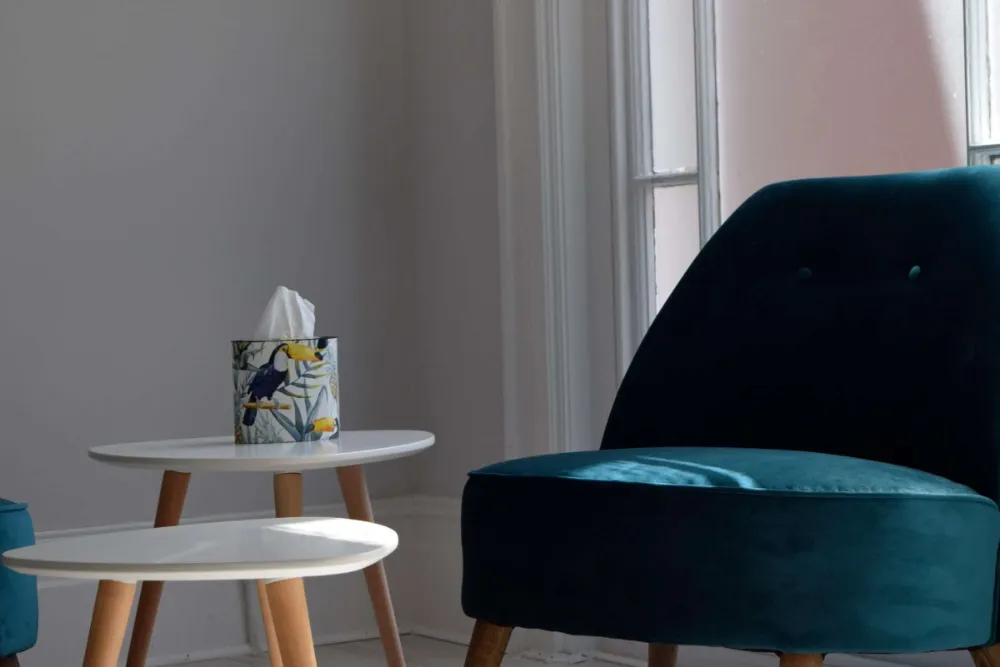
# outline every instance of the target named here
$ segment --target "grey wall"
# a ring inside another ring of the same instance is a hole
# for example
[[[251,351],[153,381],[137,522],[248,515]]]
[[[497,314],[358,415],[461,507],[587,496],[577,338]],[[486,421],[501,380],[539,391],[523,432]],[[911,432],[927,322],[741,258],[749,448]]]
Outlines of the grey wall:
[[[29,501],[41,530],[151,518],[158,475],[103,467],[86,459],[87,447],[108,442],[228,433],[231,429],[229,339],[251,334],[260,311],[277,283],[295,287],[317,304],[319,332],[340,334],[343,419],[348,428],[437,424],[452,448],[486,410],[468,410],[453,429],[445,428],[446,405],[479,390],[466,381],[480,372],[467,356],[498,345],[489,319],[499,313],[495,285],[458,284],[454,277],[482,267],[490,277],[495,254],[476,246],[479,196],[492,197],[489,187],[449,196],[451,175],[493,164],[491,132],[468,138],[491,121],[486,110],[473,121],[431,115],[428,98],[418,121],[429,131],[426,159],[437,144],[446,151],[429,164],[421,211],[441,224],[418,239],[419,248],[436,252],[419,287],[419,297],[442,291],[419,310],[412,275],[414,262],[403,191],[403,6],[399,0],[87,0],[25,0],[0,3],[0,350],[4,350],[0,391],[0,495]],[[262,509],[271,505],[268,475],[211,475],[193,479],[187,515]],[[490,82],[475,82],[485,68],[474,56],[455,60],[456,73],[424,73],[446,105],[462,97],[490,99]],[[370,472],[375,495],[394,495],[414,490],[419,458],[381,465]],[[489,48],[483,16],[453,26],[473,34],[444,37],[438,49]],[[469,303],[472,342],[434,341],[420,328],[436,318],[458,335],[466,318],[447,306]],[[340,500],[332,473],[307,475],[307,504]],[[428,420],[416,410],[417,340],[431,355],[419,369],[441,396],[425,400]],[[444,90],[454,76],[473,87],[466,92]],[[431,51],[427,68],[437,67],[442,52]],[[499,382],[498,361],[485,372]]]
[[[468,470],[503,458],[503,429],[499,228],[497,202],[496,122],[494,96],[492,3],[484,0],[407,0],[406,5],[406,86],[412,214],[416,231],[412,251],[416,261],[418,361],[421,389],[419,422],[436,433],[439,442],[421,461],[420,491],[432,495],[459,495]]]
[[[86,461],[86,448],[103,442],[226,433],[230,427],[228,339],[248,334],[275,284],[297,288],[317,304],[319,330],[340,335],[344,418],[348,428],[410,426],[434,430],[439,444],[426,454],[370,469],[374,494],[459,495],[467,470],[503,457],[500,281],[492,3],[463,0],[283,0],[215,0],[26,0],[0,3],[0,344],[5,372],[0,387],[0,495],[28,500],[41,529],[148,519],[155,499],[156,475],[107,468]],[[801,10],[797,1],[722,0],[717,7],[724,207],[730,209],[763,182],[789,176],[943,166],[962,161],[961,10],[948,0],[892,0],[893,22],[864,0],[845,0],[836,16]],[[188,515],[267,508],[271,494],[268,475],[211,475],[192,484]],[[340,497],[331,473],[313,473],[307,479],[307,503],[333,502]]]

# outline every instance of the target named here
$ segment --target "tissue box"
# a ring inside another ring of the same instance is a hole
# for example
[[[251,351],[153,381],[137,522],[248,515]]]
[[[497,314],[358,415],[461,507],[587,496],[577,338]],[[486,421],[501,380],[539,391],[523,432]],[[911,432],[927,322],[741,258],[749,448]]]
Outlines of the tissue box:
[[[339,435],[339,389],[337,355],[337,340],[334,336],[317,338],[233,341],[233,363],[235,438],[236,444],[256,444],[312,441],[333,439]]]

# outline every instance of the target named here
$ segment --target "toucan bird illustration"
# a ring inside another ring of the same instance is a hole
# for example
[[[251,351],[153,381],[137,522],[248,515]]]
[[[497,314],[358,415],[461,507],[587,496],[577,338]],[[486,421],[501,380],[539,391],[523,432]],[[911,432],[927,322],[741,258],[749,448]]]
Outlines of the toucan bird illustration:
[[[315,420],[309,424],[306,430],[307,433],[316,432],[327,432],[334,433],[339,430],[339,425],[338,420],[334,417],[323,417]]]
[[[295,343],[282,343],[273,350],[267,363],[261,366],[251,381],[247,392],[250,403],[258,403],[263,399],[273,400],[273,394],[289,382],[289,360],[296,361],[322,361],[323,357],[321,351],[311,347]],[[254,424],[257,416],[257,408],[245,408],[242,421],[243,425],[250,426]]]

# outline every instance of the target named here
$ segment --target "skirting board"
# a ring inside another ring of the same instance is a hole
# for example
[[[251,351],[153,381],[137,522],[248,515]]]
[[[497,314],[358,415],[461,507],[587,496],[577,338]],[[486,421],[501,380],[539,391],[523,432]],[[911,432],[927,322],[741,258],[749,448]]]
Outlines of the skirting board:
[[[400,548],[385,561],[401,631],[465,645],[473,625],[460,609],[461,572],[460,505],[459,499],[410,496],[373,501],[376,519],[400,533]],[[165,587],[148,665],[153,667],[260,652],[265,646],[254,584],[249,582],[173,583]],[[38,645],[22,656],[22,667],[44,667],[78,663],[83,653],[96,586],[88,582],[39,579],[40,633]],[[307,590],[316,644],[338,643],[378,637],[377,629],[362,575],[356,574],[307,580]],[[966,667],[972,663],[966,652],[910,656],[829,656],[828,667],[893,667],[900,664],[918,667]],[[571,652],[581,650],[604,661],[632,667],[645,666],[645,645],[605,639],[571,638]],[[721,667],[775,666],[774,656],[694,647],[682,649],[681,665]],[[516,630],[509,648],[511,652],[550,657],[544,663],[566,662],[555,651],[567,644],[548,633]],[[38,541],[60,537],[145,527],[149,524],[125,524],[38,533]],[[307,516],[346,516],[343,504],[306,507]],[[264,512],[185,519],[184,523],[264,517]]]

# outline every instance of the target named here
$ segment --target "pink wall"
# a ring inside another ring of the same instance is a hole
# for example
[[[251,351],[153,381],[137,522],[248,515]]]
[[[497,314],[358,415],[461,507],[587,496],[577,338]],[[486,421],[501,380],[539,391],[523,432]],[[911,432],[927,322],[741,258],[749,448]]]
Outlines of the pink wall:
[[[961,0],[716,0],[722,209],[724,217],[760,186],[778,180],[801,177],[876,173],[947,167],[965,163],[966,140],[964,66],[963,12]]]

